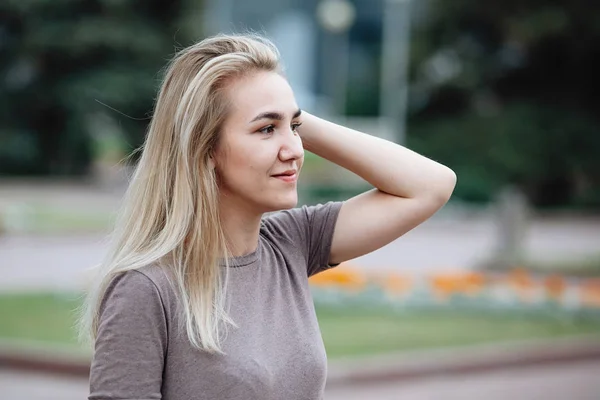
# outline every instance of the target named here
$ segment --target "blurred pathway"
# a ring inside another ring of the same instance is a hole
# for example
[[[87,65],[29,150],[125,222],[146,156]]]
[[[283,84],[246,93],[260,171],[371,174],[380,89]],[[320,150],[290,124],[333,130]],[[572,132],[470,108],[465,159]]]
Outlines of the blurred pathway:
[[[493,223],[485,218],[463,218],[440,216],[429,221],[382,249],[352,261],[354,265],[366,269],[393,270],[418,274],[451,270],[465,270],[493,251],[495,233]],[[100,262],[106,249],[104,235],[63,236],[13,236],[0,236],[0,290],[43,289],[79,289],[84,282],[87,269]],[[532,225],[526,245],[529,253],[535,258],[548,261],[559,260],[568,255],[574,258],[590,255],[600,256],[600,223],[596,221],[547,219],[537,221]]]
[[[597,376],[600,369],[600,361],[593,361],[533,368],[513,369],[459,376],[442,376],[427,378],[422,380],[393,384],[333,389],[327,391],[326,400],[362,400],[366,399],[383,400],[432,400],[436,399],[453,400],[477,400],[481,399],[492,400],[531,400],[535,399],[554,400],[598,400],[600,393],[600,381]]]
[[[597,376],[600,369],[600,361],[561,364],[543,367],[512,369],[476,374],[449,376],[440,376],[395,384],[391,383],[379,385],[327,389],[325,400],[429,400],[436,399],[459,400],[477,400],[481,399],[492,400],[530,400],[534,399],[555,400],[597,400],[600,392],[600,381]],[[28,373],[22,373],[0,369],[0,386],[2,390],[2,400],[81,400],[87,398],[88,390],[87,380],[75,379]]]
[[[359,268],[393,270],[418,274],[451,270],[465,270],[492,253],[496,236],[494,221],[490,212],[468,210],[449,204],[431,219],[388,246],[351,262]],[[100,262],[106,250],[105,234],[98,234],[45,236],[41,235],[0,235],[0,291],[28,289],[79,289],[85,280],[87,269]],[[573,259],[591,255],[600,256],[600,217],[548,217],[535,219],[530,226],[525,245],[528,255],[537,260],[552,261],[563,259],[567,256]],[[8,204],[37,203],[68,210],[92,209],[107,213],[115,210],[122,195],[122,188],[109,189],[91,185],[42,181],[17,183],[0,181],[0,206]]]

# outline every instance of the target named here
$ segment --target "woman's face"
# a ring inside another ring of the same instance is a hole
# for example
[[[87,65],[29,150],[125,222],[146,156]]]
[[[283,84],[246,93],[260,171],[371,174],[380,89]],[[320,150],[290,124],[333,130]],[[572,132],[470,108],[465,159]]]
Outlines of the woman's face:
[[[228,88],[228,94],[231,105],[230,112],[224,125],[219,142],[214,154],[214,161],[219,180],[221,196],[228,196],[228,204],[233,200],[236,205],[262,213],[295,207],[297,203],[297,181],[303,161],[304,152],[301,140],[296,130],[301,122],[300,111],[291,88],[287,81],[277,73],[260,71],[233,82]]]

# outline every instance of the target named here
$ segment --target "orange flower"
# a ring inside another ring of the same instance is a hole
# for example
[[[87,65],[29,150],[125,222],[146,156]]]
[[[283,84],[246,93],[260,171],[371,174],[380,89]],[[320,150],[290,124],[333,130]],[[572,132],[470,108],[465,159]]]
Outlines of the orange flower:
[[[581,283],[581,299],[583,304],[587,306],[596,307],[600,307],[600,278],[593,279],[588,279]]]
[[[550,298],[557,300],[563,295],[566,289],[566,284],[565,280],[562,276],[558,275],[550,275],[545,278],[543,283],[547,294]]]
[[[468,295],[474,295],[482,291],[486,283],[486,279],[484,275],[480,273],[474,272],[469,272],[464,275],[462,280],[462,284],[461,291]]]
[[[338,287],[355,291],[363,290],[367,282],[366,276],[356,269],[346,264],[343,264],[337,267],[327,270],[313,276],[309,280],[310,283],[315,286],[326,287]]]
[[[435,295],[439,298],[446,298],[453,294],[457,293],[471,296],[477,294],[485,288],[486,279],[483,274],[475,272],[464,272],[466,273],[448,274],[438,274],[430,278],[430,283]]]
[[[529,288],[533,285],[533,281],[530,274],[526,269],[518,268],[513,270],[509,273],[508,278],[509,282],[514,286],[520,288]]]
[[[408,292],[412,286],[412,279],[408,277],[395,273],[391,273],[386,275],[382,275],[374,279],[375,283],[379,284],[388,295],[395,296],[404,294]]]
[[[436,297],[442,300],[446,299],[455,292],[457,291],[458,283],[456,276],[448,274],[440,274],[434,276],[430,278],[430,283]]]
[[[510,272],[507,278],[508,282],[508,285],[514,289],[521,300],[525,300],[526,301],[531,300],[535,286],[535,282],[530,273],[526,270],[522,268],[516,268]]]

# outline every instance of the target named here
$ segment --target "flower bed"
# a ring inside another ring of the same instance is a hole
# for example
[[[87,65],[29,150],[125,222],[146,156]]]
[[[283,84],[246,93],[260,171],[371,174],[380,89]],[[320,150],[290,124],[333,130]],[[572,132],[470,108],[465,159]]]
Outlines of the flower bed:
[[[390,305],[395,307],[412,308],[456,308],[507,311],[547,311],[590,316],[600,318],[600,278],[574,278],[553,274],[549,275],[535,274],[523,269],[515,269],[505,273],[468,271],[451,273],[439,273],[422,276],[398,273],[385,273],[367,272],[347,263],[314,276],[310,279],[316,303],[334,304],[342,302],[355,301]]]

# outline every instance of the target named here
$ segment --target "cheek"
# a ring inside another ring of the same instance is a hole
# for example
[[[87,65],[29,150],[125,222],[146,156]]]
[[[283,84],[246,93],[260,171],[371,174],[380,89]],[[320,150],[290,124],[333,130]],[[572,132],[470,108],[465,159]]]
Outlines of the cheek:
[[[244,186],[255,185],[268,176],[276,156],[267,151],[263,148],[258,148],[255,146],[247,146],[245,149],[230,153],[223,161],[220,165],[220,171],[223,177],[227,182],[236,186]]]

